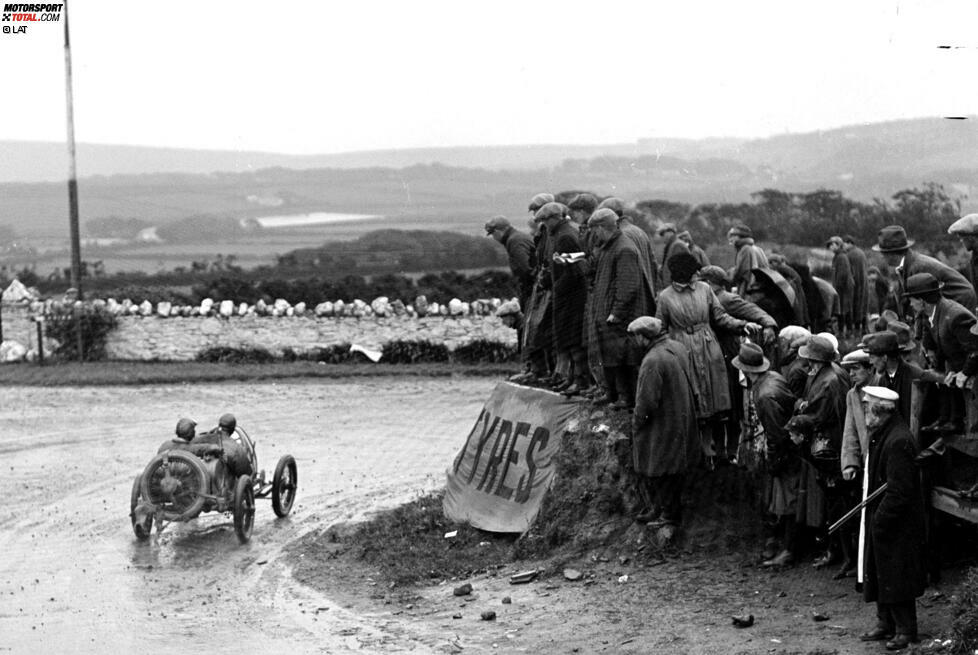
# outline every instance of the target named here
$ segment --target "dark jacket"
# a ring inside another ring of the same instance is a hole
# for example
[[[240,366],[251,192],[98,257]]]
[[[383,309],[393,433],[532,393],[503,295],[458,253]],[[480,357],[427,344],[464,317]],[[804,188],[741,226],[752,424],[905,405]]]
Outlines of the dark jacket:
[[[810,416],[813,420],[816,436],[823,436],[828,438],[837,452],[841,452],[842,436],[846,412],[846,397],[849,387],[847,381],[831,363],[824,367],[813,377],[809,377],[801,398],[806,402],[806,407],[797,414]]]
[[[964,372],[971,375],[978,371],[978,337],[970,333],[970,329],[976,322],[976,317],[967,308],[952,300],[941,298],[936,306],[932,325],[928,317],[922,317],[923,328],[923,345],[926,350],[934,350],[937,354],[936,369],[949,371]]]
[[[534,284],[535,250],[532,238],[527,234],[521,232],[510,226],[503,235],[500,242],[506,250],[510,269],[515,279],[517,296],[519,300],[521,311],[526,311],[528,301]]]
[[[547,253],[550,258],[550,266],[553,285],[553,308],[552,312],[554,346],[559,350],[564,350],[581,345],[583,337],[583,324],[587,291],[587,283],[583,261],[570,264],[553,262],[552,254],[578,253],[583,251],[576,226],[567,220],[560,222],[554,229],[550,236],[550,242]]]
[[[853,316],[857,323],[864,321],[868,311],[868,302],[869,294],[867,274],[868,263],[864,251],[855,246],[851,246],[845,253],[848,259],[853,279]]]
[[[650,477],[684,472],[698,464],[702,451],[697,423],[695,390],[689,367],[689,354],[685,346],[662,335],[655,340],[643,359],[639,371],[633,422],[632,452],[635,472]]]
[[[867,602],[898,603],[912,601],[923,594],[925,586],[925,575],[923,555],[925,537],[924,502],[920,485],[920,474],[913,461],[919,450],[903,418],[895,414],[887,423],[870,432],[868,479],[868,492],[872,493],[884,483],[888,485],[882,496],[867,506],[864,597]]]
[[[768,456],[768,463],[773,473],[782,472],[795,466],[788,466],[795,461],[794,449],[785,426],[792,414],[795,396],[791,391],[786,380],[779,373],[769,370],[761,375],[749,390],[751,400],[754,404],[758,420],[765,433]]]
[[[642,266],[652,284],[653,291],[657,288],[659,274],[658,265],[655,256],[652,241],[648,234],[640,227],[632,223],[627,219],[623,219],[619,224],[620,231],[635,244],[638,250]]]
[[[596,350],[597,358],[602,366],[638,365],[641,356],[630,348],[627,327],[630,322],[639,316],[650,315],[656,311],[653,292],[649,279],[643,272],[637,247],[619,231],[598,249],[595,265],[595,278],[591,296],[588,336],[589,347]],[[610,314],[618,320],[610,325],[607,321]]]
[[[840,305],[840,313],[844,316],[851,316],[853,307],[854,279],[851,270],[849,260],[845,253],[840,250],[833,256],[832,267],[832,284],[839,295]]]
[[[911,249],[907,249],[902,266],[898,266],[895,271],[895,287],[887,304],[887,308],[894,309],[902,316],[910,316],[909,300],[903,296],[907,278],[915,274],[925,272],[932,274],[938,281],[943,283],[941,295],[955,301],[970,311],[974,310],[978,304],[974,288],[963,275],[934,258],[917,253]]]
[[[795,293],[795,302],[793,307],[794,313],[794,324],[806,327],[810,325],[809,306],[806,295],[805,287],[801,277],[795,269],[786,264],[776,264],[772,263],[770,266],[790,283]]]
[[[772,328],[776,331],[778,326],[774,319],[757,305],[742,298],[738,295],[729,291],[721,289],[716,295],[725,312],[735,318],[759,324],[764,328]],[[717,335],[724,357],[728,361],[739,352],[741,331],[731,331],[718,328]]]
[[[689,252],[688,248],[684,242],[676,238],[674,232],[671,237],[665,244],[663,250],[663,259],[661,272],[658,280],[659,286],[655,289],[658,291],[668,286],[671,282],[671,274],[668,264],[670,259],[676,254],[682,252]]]
[[[909,425],[911,421],[911,399],[914,381],[933,382],[942,382],[944,377],[939,374],[927,371],[916,365],[901,360],[891,377],[888,372],[878,373],[874,376],[872,384],[890,389],[896,392],[899,396],[897,403],[897,408],[900,414]]]

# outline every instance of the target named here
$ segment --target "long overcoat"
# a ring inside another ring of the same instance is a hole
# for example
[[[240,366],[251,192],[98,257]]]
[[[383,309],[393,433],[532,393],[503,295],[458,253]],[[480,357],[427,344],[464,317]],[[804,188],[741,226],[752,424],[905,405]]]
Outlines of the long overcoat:
[[[853,308],[854,280],[849,260],[845,253],[840,250],[834,254],[832,265],[832,284],[839,296],[840,306],[840,312],[843,316],[851,317],[853,313]]]
[[[640,316],[649,315],[655,311],[654,293],[649,278],[642,270],[638,250],[630,240],[618,231],[596,251],[595,278],[592,291],[588,321],[588,347],[595,350],[595,358],[604,368],[627,365],[638,366],[642,356],[629,346],[627,327],[630,322]],[[608,323],[607,319],[612,314],[617,319],[615,323]]]
[[[845,254],[849,261],[854,284],[853,289],[853,317],[857,322],[864,321],[868,312],[868,298],[869,294],[867,272],[868,264],[866,256],[863,250],[855,246],[850,246]]]
[[[702,453],[697,423],[695,388],[689,367],[689,354],[685,346],[662,335],[655,340],[643,359],[639,371],[633,422],[632,450],[634,468],[637,473],[651,477],[685,472],[697,464]]]
[[[516,283],[516,289],[521,311],[525,313],[528,311],[528,304],[534,282],[534,271],[536,263],[536,254],[532,238],[528,234],[521,232],[510,226],[504,233],[500,242],[504,247],[507,253],[509,266]]]
[[[739,238],[736,243],[736,251],[734,267],[731,272],[731,282],[742,296],[749,287],[753,277],[752,270],[759,268],[770,268],[765,252],[759,247],[755,245],[753,238]]]
[[[921,490],[919,472],[914,462],[917,446],[906,424],[899,415],[894,415],[889,421],[870,433],[868,472],[868,490],[870,494],[884,484],[888,485],[881,497],[867,506],[866,519],[867,523],[865,553],[866,571],[863,590],[865,601],[891,604],[911,601],[922,595],[926,584],[923,556],[925,537],[924,501]]]
[[[553,336],[555,348],[561,350],[581,346],[583,339],[583,331],[585,308],[587,296],[587,282],[584,261],[570,264],[554,262],[551,257],[555,254],[566,254],[584,252],[576,226],[566,219],[555,227],[549,236],[547,255],[549,259],[553,286]]]
[[[731,408],[731,400],[723,355],[715,330],[741,331],[747,322],[728,315],[708,284],[704,282],[694,282],[689,285],[671,285],[662,291],[658,299],[656,316],[661,320],[672,338],[682,343],[688,348],[693,376],[697,386],[700,406],[699,418],[708,418]]]
[[[638,250],[642,266],[652,283],[653,290],[657,289],[658,279],[660,274],[655,255],[653,243],[649,235],[640,227],[630,222],[630,219],[622,219],[619,224],[620,231],[635,244]]]

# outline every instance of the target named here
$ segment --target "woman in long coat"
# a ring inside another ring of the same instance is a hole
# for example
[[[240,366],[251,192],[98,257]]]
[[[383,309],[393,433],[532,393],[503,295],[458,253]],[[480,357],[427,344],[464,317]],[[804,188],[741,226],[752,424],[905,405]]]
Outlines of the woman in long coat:
[[[712,423],[718,415],[731,409],[731,402],[724,359],[714,328],[742,332],[748,327],[759,329],[759,325],[735,318],[726,313],[708,283],[691,280],[698,269],[698,261],[688,253],[678,253],[670,259],[671,285],[662,291],[658,299],[656,317],[662,321],[671,338],[684,344],[690,353],[691,370],[697,386],[699,401],[699,414],[704,452],[709,457],[714,456]]]

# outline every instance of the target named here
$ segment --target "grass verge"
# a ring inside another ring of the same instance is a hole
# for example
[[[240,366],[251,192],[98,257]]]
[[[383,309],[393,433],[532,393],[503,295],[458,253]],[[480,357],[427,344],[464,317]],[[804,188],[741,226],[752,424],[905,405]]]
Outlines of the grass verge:
[[[482,376],[503,377],[516,371],[518,364],[479,364],[433,363],[404,364],[366,363],[325,364],[298,361],[255,364],[239,364],[192,362],[70,362],[41,365],[26,363],[0,365],[0,386],[104,386],[158,384],[187,384],[232,381],[249,382],[290,379],[326,379],[368,377],[411,376],[423,377]]]

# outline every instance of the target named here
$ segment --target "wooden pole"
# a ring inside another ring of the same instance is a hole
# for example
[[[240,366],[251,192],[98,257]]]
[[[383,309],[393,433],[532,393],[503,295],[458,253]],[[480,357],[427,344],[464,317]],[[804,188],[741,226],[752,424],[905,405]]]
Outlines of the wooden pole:
[[[69,160],[69,176],[68,183],[70,238],[71,254],[71,285],[78,291],[78,298],[82,300],[80,239],[76,155],[73,116],[73,105],[72,74],[68,17],[68,2],[64,0],[64,46],[66,81],[67,124],[67,140]]]

